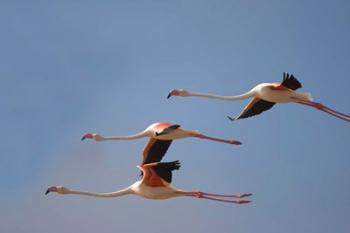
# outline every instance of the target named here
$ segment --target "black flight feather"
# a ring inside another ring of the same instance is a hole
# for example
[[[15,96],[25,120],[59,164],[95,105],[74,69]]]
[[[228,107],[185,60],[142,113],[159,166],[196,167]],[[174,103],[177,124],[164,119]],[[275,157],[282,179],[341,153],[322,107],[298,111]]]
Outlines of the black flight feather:
[[[157,173],[158,177],[159,176],[166,181],[166,182],[171,183],[172,179],[172,171],[174,170],[178,170],[180,167],[181,166],[179,160],[176,160],[178,161],[159,163],[151,168]]]
[[[172,140],[159,140],[157,139],[153,144],[151,148],[149,149],[148,154],[142,164],[144,164],[156,162],[160,162],[166,153],[168,149],[172,142]]]
[[[242,119],[254,116],[259,114],[263,112],[272,108],[275,103],[263,100],[260,100],[256,102],[253,107],[246,111],[246,112],[239,116],[235,119],[229,117],[230,120],[235,120]]]
[[[284,72],[283,75],[283,79],[281,85],[286,87],[292,90],[296,90],[302,87],[301,83],[292,75],[288,75],[290,74]]]
[[[172,125],[166,128],[161,132],[160,133],[156,132],[156,136],[159,136],[167,134],[171,132],[180,127],[180,125],[175,124],[177,125]]]

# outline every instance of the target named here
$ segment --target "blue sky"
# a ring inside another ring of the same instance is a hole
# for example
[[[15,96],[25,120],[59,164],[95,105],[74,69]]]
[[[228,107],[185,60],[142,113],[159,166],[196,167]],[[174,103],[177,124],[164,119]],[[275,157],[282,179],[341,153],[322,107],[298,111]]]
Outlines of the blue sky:
[[[191,90],[226,95],[240,94],[259,83],[280,81],[283,71],[293,73],[303,84],[301,91],[311,92],[315,100],[346,113],[350,112],[349,100],[350,30],[350,4],[346,1],[61,1],[2,1],[0,9],[1,36],[0,40],[1,114],[0,155],[0,228],[1,232],[162,232],[259,232],[265,233],[282,232],[349,232],[350,190],[349,124],[312,109],[294,104],[276,105],[272,110],[257,117],[232,123],[225,116],[238,114],[248,101],[236,102],[213,101],[195,98],[165,98],[171,88],[185,88]],[[103,192],[120,189],[136,181],[139,173],[135,166],[140,162],[142,150],[147,140],[94,143],[79,141],[86,131],[112,135],[136,133],[156,121],[167,121],[181,124],[184,128],[197,129],[208,135],[239,139],[244,143],[240,147],[192,139],[175,141],[164,160],[181,160],[182,168],[174,174],[173,185],[180,188],[224,193],[253,192],[253,204],[242,206],[181,198],[164,201],[152,201],[130,196],[116,199],[103,200],[73,196],[43,195],[48,185],[59,184],[72,188]]]

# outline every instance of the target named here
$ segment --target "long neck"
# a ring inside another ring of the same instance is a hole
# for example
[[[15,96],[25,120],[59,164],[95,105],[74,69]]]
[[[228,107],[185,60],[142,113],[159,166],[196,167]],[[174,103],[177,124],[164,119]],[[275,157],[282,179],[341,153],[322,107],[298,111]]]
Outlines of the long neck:
[[[203,93],[193,92],[187,92],[190,93],[186,96],[194,96],[208,98],[212,99],[229,100],[241,100],[252,97],[253,95],[252,91],[250,91],[241,95],[233,96],[223,96],[207,94]]]
[[[144,131],[133,135],[123,136],[111,136],[103,137],[103,140],[131,140],[140,138],[148,136],[148,132],[146,131]]]
[[[134,194],[133,193],[130,187],[123,189],[118,191],[105,193],[100,193],[90,192],[74,190],[69,190],[67,194],[80,195],[96,197],[102,198],[106,198],[122,196],[130,194]]]

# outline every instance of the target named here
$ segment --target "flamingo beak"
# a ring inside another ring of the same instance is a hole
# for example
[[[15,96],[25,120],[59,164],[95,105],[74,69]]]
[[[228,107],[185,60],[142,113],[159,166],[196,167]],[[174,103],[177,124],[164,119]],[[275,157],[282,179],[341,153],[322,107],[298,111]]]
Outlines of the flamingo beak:
[[[91,139],[93,139],[93,135],[90,133],[88,133],[84,135],[81,139],[81,141],[85,140],[86,138]]]
[[[243,143],[241,142],[236,140],[232,140],[231,143],[232,144],[236,145],[240,145]]]
[[[49,187],[45,193],[45,195],[49,194],[51,192],[57,192],[58,191],[56,187],[52,186],[53,187]]]
[[[174,89],[170,91],[167,97],[168,100],[171,96],[175,95],[176,96],[178,96],[180,94],[179,91],[179,90]]]

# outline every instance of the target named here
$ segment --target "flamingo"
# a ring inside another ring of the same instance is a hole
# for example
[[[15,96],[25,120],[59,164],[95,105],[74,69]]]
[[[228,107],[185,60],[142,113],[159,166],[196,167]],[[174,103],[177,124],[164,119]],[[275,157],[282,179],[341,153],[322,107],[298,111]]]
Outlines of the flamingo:
[[[226,195],[196,191],[187,191],[173,187],[171,184],[172,178],[172,171],[180,168],[180,161],[164,162],[160,162],[166,153],[173,140],[162,140],[151,138],[150,139],[143,152],[143,160],[141,165],[136,167],[141,170],[143,177],[138,181],[126,188],[113,192],[103,193],[89,192],[69,189],[63,186],[52,186],[48,188],[45,194],[52,192],[60,194],[69,194],[89,196],[103,198],[117,197],[127,195],[137,195],[144,198],[158,200],[179,197],[190,197],[206,199],[210,200],[230,203],[241,204],[249,203],[252,201],[243,199],[245,197],[251,196],[251,193],[235,194]]]
[[[174,89],[170,91],[167,97],[168,99],[172,96],[183,96],[181,97],[194,96],[214,99],[227,100],[241,100],[249,98],[253,98],[249,103],[237,117],[233,117],[227,116],[232,121],[245,118],[252,117],[272,108],[274,104],[279,103],[291,103],[289,102],[297,103],[312,107],[316,109],[324,112],[346,121],[350,121],[350,115],[338,112],[320,103],[313,101],[310,93],[300,93],[295,91],[303,86],[301,84],[293,75],[287,73],[283,73],[283,79],[281,83],[263,83],[256,86],[249,91],[241,95],[233,96],[220,96],[201,93],[192,92],[181,89]]]
[[[83,136],[81,140],[92,139],[96,141],[113,140],[132,140],[144,137],[148,137],[158,139],[164,140],[168,140],[179,139],[189,137],[194,137],[202,139],[206,139],[219,142],[238,145],[243,144],[239,141],[235,140],[228,140],[217,138],[207,136],[203,134],[196,130],[189,130],[181,128],[180,125],[164,122],[158,122],[150,125],[143,131],[133,135],[125,136],[113,136],[107,137],[100,135],[96,133],[88,133]]]

